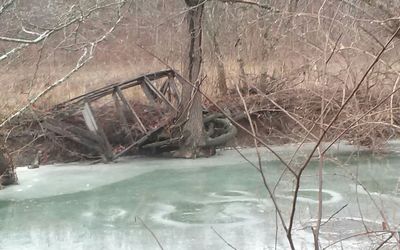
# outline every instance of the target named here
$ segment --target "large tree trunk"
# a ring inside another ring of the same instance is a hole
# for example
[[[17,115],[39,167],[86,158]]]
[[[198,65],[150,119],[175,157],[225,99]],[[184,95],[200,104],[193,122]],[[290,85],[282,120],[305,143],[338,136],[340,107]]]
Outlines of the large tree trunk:
[[[183,112],[180,117],[180,122],[185,122],[183,129],[183,133],[186,137],[185,141],[178,153],[177,156],[188,158],[195,158],[198,154],[201,147],[205,145],[205,135],[203,121],[201,99],[200,93],[195,90],[192,86],[186,84],[183,85],[182,98],[182,105],[180,110]],[[192,83],[198,86],[200,83],[199,78],[202,60],[202,21],[204,6],[201,0],[184,0],[190,9],[187,13],[187,19],[189,38],[187,49],[187,58],[184,59],[185,70],[184,71],[184,76]]]
[[[0,147],[0,190],[2,185],[7,185],[16,184],[17,182],[17,178],[13,164],[10,157],[6,154],[5,150]]]

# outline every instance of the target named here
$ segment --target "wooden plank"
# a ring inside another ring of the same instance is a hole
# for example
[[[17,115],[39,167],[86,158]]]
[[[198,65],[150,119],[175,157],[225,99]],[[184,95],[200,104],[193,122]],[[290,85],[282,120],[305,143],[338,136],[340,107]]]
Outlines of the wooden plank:
[[[105,161],[107,162],[112,160],[113,159],[113,155],[112,148],[104,132],[101,127],[98,126],[96,120],[89,103],[85,101],[84,107],[82,113],[86,124],[90,131],[94,132],[102,138],[101,143],[101,145],[103,149],[103,156]]]
[[[132,113],[131,114],[138,123],[143,133],[147,133],[147,130],[139,117],[133,108],[129,103],[123,94],[120,88],[118,86],[116,89],[119,97],[127,109],[128,110]]]
[[[145,77],[144,80],[146,84],[150,89],[156,93],[158,97],[168,104],[169,107],[175,111],[178,112],[178,109],[174,107],[172,103],[155,87],[148,78]]]
[[[170,90],[170,87],[169,78],[165,80],[160,89],[160,92],[164,95],[166,95],[168,91],[169,88]]]
[[[130,150],[136,147],[141,145],[147,141],[147,140],[155,135],[160,133],[163,130],[164,126],[161,126],[161,127],[154,129],[153,130],[148,132],[148,133],[138,140],[132,144],[130,145],[122,151],[114,156],[114,159],[116,159],[125,154]]]
[[[89,131],[87,131],[86,135],[83,136],[82,134],[76,134],[71,131],[69,131],[70,125],[62,122],[57,122],[50,120],[45,121],[41,124],[45,128],[53,132],[69,139],[87,147],[88,148],[94,150],[100,154],[103,154],[102,149],[98,142],[98,138],[97,138]]]
[[[150,135],[151,134],[147,134],[145,135],[137,141],[133,143],[126,148],[122,151],[115,155],[113,159],[114,160],[120,157],[128,152],[128,151],[144,142],[145,141],[147,140]]]
[[[122,82],[115,83],[109,84],[106,86],[90,92],[71,99],[65,102],[59,104],[55,107],[62,107],[69,104],[74,103],[90,100],[94,100],[105,96],[113,93],[114,88],[118,86],[121,90],[132,87],[142,84],[144,77],[146,77],[151,80],[156,80],[167,76],[175,73],[172,69],[168,69],[160,71],[139,76],[133,79]]]
[[[176,106],[179,106],[181,102],[179,90],[178,89],[176,83],[172,74],[170,74],[167,79],[162,85],[160,89],[160,91],[165,97],[166,95],[168,99],[172,104],[175,100]]]
[[[141,87],[145,95],[149,101],[151,103],[149,104],[155,106],[155,100],[157,95],[153,92],[145,81],[144,80],[141,84]]]
[[[117,89],[116,89],[113,94],[112,96],[114,100],[115,105],[119,116],[122,128],[125,134],[128,135],[132,143],[134,142],[134,141],[131,130],[127,121],[124,110],[123,109],[121,106],[120,99],[118,96]]]
[[[46,122],[63,129],[63,130],[68,131],[72,133],[82,137],[86,139],[96,143],[101,141],[101,138],[96,134],[88,130],[81,128],[70,123],[64,122],[54,119],[46,119]]]
[[[175,81],[173,76],[169,76],[168,79],[169,77],[169,86],[172,93],[176,99],[177,101],[178,107],[181,103],[181,95],[178,89]]]

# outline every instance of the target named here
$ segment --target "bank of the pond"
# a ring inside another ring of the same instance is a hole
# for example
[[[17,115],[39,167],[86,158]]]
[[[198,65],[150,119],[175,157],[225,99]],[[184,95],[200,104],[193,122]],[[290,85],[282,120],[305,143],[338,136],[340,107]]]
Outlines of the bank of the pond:
[[[390,108],[399,101],[396,95],[391,101],[385,97],[385,91],[378,93],[361,91],[351,99],[344,109],[340,108],[347,94],[340,90],[326,87],[308,88],[280,89],[270,93],[262,87],[243,93],[257,136],[270,145],[280,145],[289,143],[312,142],[317,141],[319,137],[339,110],[341,110],[341,114],[325,135],[324,141],[334,140],[338,137],[355,145],[365,146],[373,150],[379,150],[385,147],[387,141],[398,137],[400,111]],[[31,164],[38,151],[42,152],[41,161],[45,164],[57,162],[67,162],[83,160],[95,160],[100,158],[86,147],[48,131],[37,123],[37,118],[41,111],[37,110],[33,113],[27,113],[14,120],[0,131],[0,139],[4,141],[17,166]],[[122,150],[127,144],[127,137],[124,133],[114,111],[113,105],[106,105],[93,108],[99,115],[99,121],[110,141],[111,146],[115,152]],[[215,103],[246,129],[251,130],[242,100],[238,94],[234,92],[222,98],[218,99]],[[159,123],[164,121],[163,113],[140,103],[132,102],[140,117],[151,127],[156,127]],[[228,142],[227,146],[233,146],[250,147],[254,146],[254,139],[246,132],[238,128],[238,133],[235,139]],[[83,119],[78,115],[69,118],[68,122],[74,125],[84,127]],[[205,106],[210,113],[220,111],[214,104],[205,102]],[[130,154],[141,154],[154,152],[151,150],[143,150],[139,152],[130,152]],[[136,125],[132,123],[132,132],[134,136],[139,131]]]

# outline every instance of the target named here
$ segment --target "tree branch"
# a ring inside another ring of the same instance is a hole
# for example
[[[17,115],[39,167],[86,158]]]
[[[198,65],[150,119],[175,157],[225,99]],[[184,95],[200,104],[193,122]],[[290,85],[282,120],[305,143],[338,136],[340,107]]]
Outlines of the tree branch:
[[[10,1],[6,1],[3,5],[0,6],[0,16],[4,11],[5,10],[13,4],[15,0],[8,0]]]
[[[42,97],[56,87],[64,82],[93,58],[93,53],[95,48],[97,44],[103,42],[115,29],[118,24],[119,24],[123,17],[121,14],[118,19],[110,29],[104,34],[93,42],[89,43],[88,46],[84,47],[84,52],[79,59],[75,67],[71,70],[63,77],[53,83],[33,98],[24,106],[19,110],[1,122],[0,127],[1,128],[13,119],[19,116],[27,110],[30,106],[38,101]],[[26,45],[25,43],[21,45]]]
[[[280,11],[266,4],[259,4],[261,3],[245,0],[219,0],[219,1],[232,4],[236,3],[241,4],[245,4],[254,6],[271,11],[276,12],[280,12]]]

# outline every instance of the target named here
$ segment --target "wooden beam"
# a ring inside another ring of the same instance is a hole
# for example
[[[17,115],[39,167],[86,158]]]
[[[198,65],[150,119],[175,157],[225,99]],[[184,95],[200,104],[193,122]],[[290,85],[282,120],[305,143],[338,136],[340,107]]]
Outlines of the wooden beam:
[[[67,138],[80,144],[85,146],[90,149],[94,150],[102,155],[103,151],[99,143],[101,139],[95,134],[90,131],[85,130],[80,128],[76,129],[77,127],[71,124],[59,121],[53,119],[49,119],[41,123],[43,127],[57,134]]]
[[[113,93],[114,87],[120,87],[121,90],[132,87],[142,84],[144,77],[146,77],[151,80],[156,80],[167,76],[171,74],[175,74],[174,70],[169,69],[160,71],[139,76],[133,79],[122,82],[107,84],[107,86],[98,89],[90,92],[71,99],[65,102],[59,104],[55,107],[62,107],[74,103],[82,102],[86,102],[87,100],[92,101]]]
[[[148,133],[138,140],[124,149],[124,150],[114,156],[114,159],[116,159],[125,154],[130,150],[138,146],[140,146],[144,143],[150,138],[154,137],[155,135],[160,133],[164,128],[166,126],[161,126],[161,127],[154,129],[153,130],[148,132]]]
[[[173,76],[170,75],[168,76],[169,80],[169,86],[172,93],[175,97],[177,101],[178,106],[180,105],[181,101],[181,95],[178,89],[175,81]]]
[[[149,104],[155,106],[155,100],[157,95],[152,91],[146,82],[147,81],[143,81],[141,84],[141,87],[145,95],[149,101],[151,103]]]
[[[160,91],[165,97],[166,95],[168,99],[172,104],[175,101],[177,107],[179,107],[180,103],[181,103],[180,94],[173,76],[172,74],[169,74],[167,79],[162,85],[160,89]]]
[[[122,128],[124,132],[127,136],[129,136],[131,142],[133,143],[134,141],[131,130],[127,121],[124,110],[123,109],[120,102],[120,98],[118,96],[117,89],[116,89],[113,94],[112,96],[114,100],[115,105],[119,116]]]
[[[167,78],[162,85],[160,89],[160,92],[164,95],[166,95],[168,91],[168,90],[170,87],[169,78]]]
[[[166,102],[169,107],[175,111],[178,112],[178,109],[174,107],[172,103],[155,87],[147,77],[145,77],[144,80],[145,84],[148,85],[148,86],[153,92],[157,94],[157,96],[165,102]]]
[[[123,94],[120,88],[118,87],[116,87],[116,89],[117,93],[123,104],[126,108],[126,109],[130,111],[131,114],[138,123],[140,128],[141,129],[143,133],[147,133],[147,130],[139,117],[133,108],[127,100]]]
[[[89,129],[89,130],[98,135],[101,137],[101,144],[103,151],[103,156],[105,161],[108,162],[112,160],[114,156],[113,155],[112,148],[104,132],[101,127],[98,126],[94,115],[89,103],[85,101],[84,107],[82,111],[83,116],[86,124]]]

